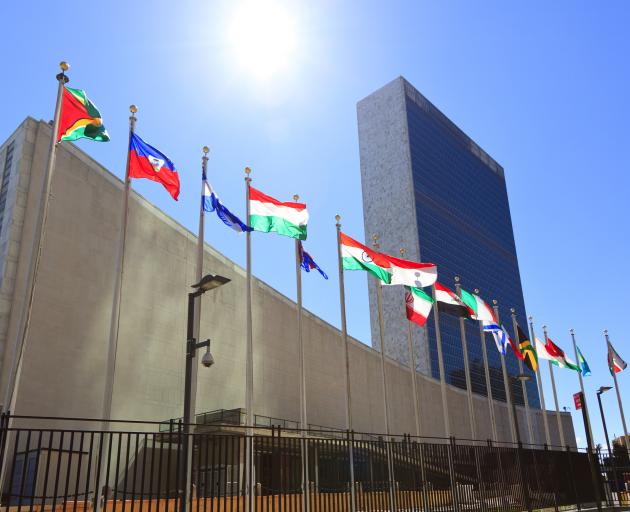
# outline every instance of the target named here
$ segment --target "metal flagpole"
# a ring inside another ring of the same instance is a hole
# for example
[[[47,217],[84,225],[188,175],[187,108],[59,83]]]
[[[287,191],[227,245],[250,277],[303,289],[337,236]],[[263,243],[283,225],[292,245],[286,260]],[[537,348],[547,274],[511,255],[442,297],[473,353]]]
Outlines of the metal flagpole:
[[[490,375],[489,372],[489,367],[484,327],[482,322],[478,322],[480,331],[480,339],[481,343],[483,360],[488,403],[490,419],[491,423],[493,440],[498,441],[496,421]],[[479,295],[479,288],[474,290],[475,295]]]
[[[338,213],[335,217],[336,223],[337,244],[340,299],[341,325],[342,343],[344,347],[345,376],[346,386],[346,423],[349,433],[352,433],[351,390],[349,360],[349,345],[347,331],[345,300],[345,288],[341,247],[341,217]],[[351,495],[351,508],[352,512],[356,512],[355,478],[354,473],[354,461],[353,438],[352,435],[349,440],[350,491]]]
[[[383,318],[382,295],[382,287],[380,279],[376,278],[377,292],[377,304],[380,342],[380,360],[383,395],[384,418],[385,426],[385,431],[388,438],[390,434],[388,395],[388,389],[386,376],[385,357],[384,323]],[[380,245],[378,242],[378,235],[373,235],[373,247],[378,251]]]
[[[303,438],[301,443],[302,457],[302,479],[303,511],[308,512],[310,507],[308,496],[309,486],[308,447],[306,440],[308,430],[306,400],[306,385],[304,345],[302,331],[302,271],[301,266],[302,260],[300,252],[300,240],[295,239],[296,284],[297,322],[298,356],[298,360],[300,378],[299,381],[300,403],[300,426]],[[293,198],[296,203],[299,199],[299,195],[295,194]]]
[[[247,434],[248,438],[246,442],[246,459],[250,477],[247,491],[246,512],[253,512],[253,502],[255,473],[254,469],[253,454],[254,417],[253,410],[253,344],[252,321],[252,302],[251,281],[252,277],[251,260],[251,230],[246,231],[246,389],[245,393]],[[251,168],[245,167],[246,203],[246,215],[248,226],[250,222],[250,188],[252,179],[250,178]]]
[[[508,408],[508,417],[510,421],[510,428],[512,435],[513,442],[516,443],[517,439],[516,432],[514,427],[516,418],[513,416],[515,408],[513,408],[512,404],[511,383],[508,376],[505,360],[505,355],[502,353],[500,354],[506,399]],[[492,299],[495,317],[500,326],[500,317],[497,299]]]
[[[538,390],[541,401],[542,410],[543,414],[543,422],[545,434],[545,439],[547,446],[551,445],[550,435],[545,401],[544,392],[541,376],[540,369],[540,360],[539,360],[536,373]],[[533,317],[529,315],[530,338],[536,349],[535,342],[535,333],[533,323]]]
[[[103,403],[102,416],[104,421],[103,430],[107,429],[108,420],[111,419],[112,405],[114,390],[114,383],[119,329],[121,294],[124,266],[124,259],[128,221],[128,208],[131,189],[131,181],[129,175],[129,148],[135,128],[137,107],[132,104],[129,108],[131,115],[129,119],[129,143],[127,147],[127,158],[123,200],[121,216],[121,226],[116,263],[115,278],[111,317],[106,380]]]
[[[592,433],[592,429],[590,419],[590,414],[586,402],[586,397],[583,380],[582,371],[578,354],[578,351],[575,337],[575,333],[574,329],[570,329],[569,333],[570,332],[572,340],[574,351],[576,363],[578,366],[579,371],[577,372],[579,377],[580,389],[582,393],[584,403],[582,405],[585,409],[586,414],[585,414],[588,424],[589,431]]]
[[[525,381],[521,379],[521,384],[525,405],[526,418],[528,430],[529,442],[532,446],[535,442],[533,435],[533,431],[530,414],[530,410],[526,385]],[[513,332],[517,343],[520,351],[520,339],[518,333],[518,326],[516,318],[516,312],[515,308],[510,308],[511,313],[513,328]],[[519,370],[520,374],[524,374],[524,368],[523,361],[519,360]],[[530,340],[530,344],[532,343]]]
[[[416,376],[416,366],[415,353],[413,345],[413,339],[412,322],[408,320],[407,324],[408,328],[407,332],[408,342],[409,361],[412,385],[412,392],[414,407],[414,415],[416,431],[416,436],[420,437],[421,434],[417,387]],[[400,250],[401,258],[405,258],[406,249],[402,248]],[[406,311],[406,302],[404,294],[403,297],[403,305]]]
[[[628,436],[628,430],[626,424],[625,416],[622,403],[621,396],[617,380],[616,372],[611,371],[613,377],[615,389],[617,397],[620,413],[622,421],[622,425],[624,430],[624,438],[627,451],[630,453],[630,440]],[[604,332],[607,348],[610,351],[611,344],[609,338],[608,331],[607,328]]]
[[[445,371],[443,358],[441,332],[439,322],[439,310],[436,295],[436,289],[434,284],[432,287],[432,293],[434,301],[434,321],[435,325],[436,341],[438,360],[438,365],[440,373],[441,396],[442,400],[443,416],[445,431],[445,437],[451,437],[451,431],[447,403],[447,393],[445,377]]]
[[[61,72],[56,75],[58,86],[48,158],[40,195],[38,218],[33,233],[32,246],[29,263],[27,269],[26,290],[26,301],[21,310],[18,333],[13,347],[11,368],[2,406],[5,412],[15,410],[16,391],[19,371],[21,364],[24,347],[28,334],[39,265],[42,251],[52,180],[56,157],[57,145],[57,136],[61,112],[64,86],[70,79],[64,74],[69,68],[69,64],[63,60],[59,65]]]
[[[550,375],[555,405],[557,422],[560,440],[561,446],[564,447],[565,445],[565,441],[561,418],[559,410],[559,405],[558,401],[554,375],[552,361],[548,361]],[[543,331],[546,344],[548,341],[547,326],[543,324]]]
[[[465,321],[463,317],[460,317],[459,321],[460,325],[460,335],[463,354],[465,376],[467,391],[468,404],[471,433],[471,438],[476,440],[476,434],[474,409],[472,389],[468,354],[467,341],[465,329]],[[455,275],[455,283],[456,293],[461,300],[461,290],[460,277]]]
[[[386,374],[385,357],[384,323],[383,318],[382,295],[382,284],[380,279],[376,278],[377,294],[377,303],[380,341],[380,360],[383,395],[384,417],[385,424],[387,457],[390,503],[391,510],[395,512],[395,499],[393,482],[394,478],[392,459],[391,455],[389,411],[387,378]],[[377,251],[380,247],[378,241],[379,237],[376,234],[372,236],[373,242],[373,246]]]

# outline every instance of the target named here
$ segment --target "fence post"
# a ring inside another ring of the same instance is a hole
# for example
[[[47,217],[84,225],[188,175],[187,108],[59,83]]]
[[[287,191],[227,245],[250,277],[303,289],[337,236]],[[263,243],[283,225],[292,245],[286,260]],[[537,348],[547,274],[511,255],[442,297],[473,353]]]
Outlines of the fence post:
[[[350,506],[351,512],[356,512],[357,509],[356,504],[356,491],[354,469],[354,430],[347,430],[347,440],[349,451],[350,489]]]
[[[447,449],[449,468],[449,473],[451,484],[451,488],[453,507],[454,512],[459,512],[459,502],[457,490],[457,485],[454,464],[453,456],[453,452],[456,442],[454,435],[449,438],[449,444],[447,445]]]
[[[579,496],[575,482],[575,477],[573,469],[572,458],[570,448],[567,444],[566,451],[568,459],[568,464],[570,475],[570,479],[573,490],[575,495],[576,505],[578,512],[581,511],[581,504]]]
[[[394,478],[392,450],[391,443],[393,443],[393,438],[389,438],[385,437],[385,445],[387,465],[388,483],[389,490],[390,508],[390,512],[396,512],[395,494],[394,487]]]

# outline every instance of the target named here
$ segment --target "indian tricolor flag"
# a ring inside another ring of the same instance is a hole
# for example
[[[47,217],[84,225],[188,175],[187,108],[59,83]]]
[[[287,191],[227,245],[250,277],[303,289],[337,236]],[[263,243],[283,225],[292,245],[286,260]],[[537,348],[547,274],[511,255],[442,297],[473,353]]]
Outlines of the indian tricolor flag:
[[[373,250],[342,233],[340,233],[342,264],[344,270],[366,270],[374,275],[386,284],[390,283],[392,277],[389,260],[382,254]]]
[[[307,224],[309,217],[305,204],[293,202],[281,202],[276,199],[271,197],[252,187],[249,188],[249,197],[250,215],[249,220],[250,226],[254,231],[267,232],[275,232],[282,235],[301,240],[306,240],[307,236]]]
[[[405,286],[406,292],[405,296],[406,304],[406,315],[409,321],[415,322],[421,326],[424,326],[430,313],[434,300],[420,288],[411,287]]]

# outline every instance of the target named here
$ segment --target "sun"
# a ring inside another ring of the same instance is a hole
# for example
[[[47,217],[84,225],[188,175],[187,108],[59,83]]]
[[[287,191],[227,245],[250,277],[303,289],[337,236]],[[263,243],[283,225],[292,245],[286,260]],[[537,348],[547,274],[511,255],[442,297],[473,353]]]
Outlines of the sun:
[[[258,0],[245,3],[238,7],[228,25],[228,42],[233,51],[233,58],[242,71],[259,79],[268,79],[288,70],[293,62],[296,46],[296,33],[294,20],[287,11],[278,4],[271,1]]]

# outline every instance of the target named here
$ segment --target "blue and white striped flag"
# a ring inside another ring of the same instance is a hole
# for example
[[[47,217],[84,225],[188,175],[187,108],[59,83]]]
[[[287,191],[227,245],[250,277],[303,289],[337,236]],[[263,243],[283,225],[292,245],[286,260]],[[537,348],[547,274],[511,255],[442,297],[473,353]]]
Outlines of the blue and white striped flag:
[[[207,181],[208,180],[204,180],[203,184],[202,205],[205,212],[216,212],[217,216],[221,219],[224,224],[236,231],[239,232],[251,231],[252,229],[243,223],[238,217],[233,214],[223,205],[218,197]]]

